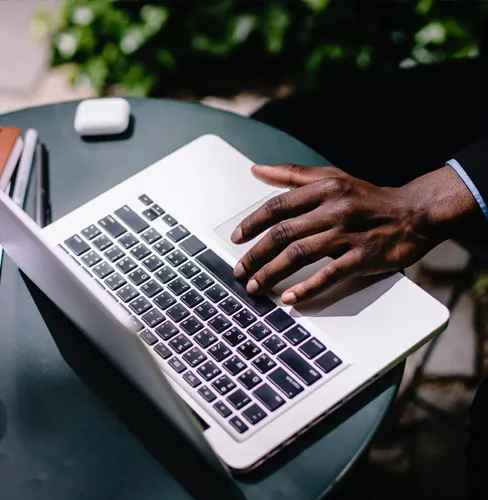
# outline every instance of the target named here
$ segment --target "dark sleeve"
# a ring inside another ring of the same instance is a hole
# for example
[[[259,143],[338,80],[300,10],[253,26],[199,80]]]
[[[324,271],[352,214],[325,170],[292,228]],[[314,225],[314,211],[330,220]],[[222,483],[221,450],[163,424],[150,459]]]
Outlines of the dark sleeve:
[[[488,218],[488,210],[487,206],[488,200],[488,135],[470,145],[454,155],[453,159],[448,162],[458,173],[471,191],[476,199],[486,218]]]

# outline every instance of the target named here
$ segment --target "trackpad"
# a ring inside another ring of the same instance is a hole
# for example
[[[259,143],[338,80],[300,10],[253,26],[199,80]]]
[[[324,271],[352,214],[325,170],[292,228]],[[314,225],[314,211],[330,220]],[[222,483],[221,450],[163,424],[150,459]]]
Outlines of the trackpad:
[[[232,243],[230,239],[230,235],[236,227],[246,217],[253,212],[269,199],[281,193],[276,191],[259,201],[255,203],[243,211],[216,228],[215,232],[220,238],[236,259],[239,259],[261,239],[265,235],[267,230],[249,242],[239,245]],[[279,295],[293,285],[303,281],[312,275],[332,259],[326,257],[317,262],[305,267],[275,286],[272,290]]]

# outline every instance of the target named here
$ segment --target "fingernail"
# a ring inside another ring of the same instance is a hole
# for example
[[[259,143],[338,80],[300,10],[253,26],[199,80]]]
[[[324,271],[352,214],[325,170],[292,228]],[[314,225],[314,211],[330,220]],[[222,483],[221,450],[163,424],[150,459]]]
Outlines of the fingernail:
[[[282,301],[286,304],[291,305],[297,302],[297,296],[292,292],[285,292],[282,296]]]
[[[233,243],[239,243],[242,239],[242,230],[240,226],[237,226],[232,233],[230,238]]]
[[[234,275],[237,279],[241,279],[245,277],[246,276],[246,272],[244,267],[240,261],[235,267],[234,270]]]
[[[257,281],[255,279],[251,279],[248,283],[246,289],[248,293],[252,294],[256,293],[259,289],[259,285]]]

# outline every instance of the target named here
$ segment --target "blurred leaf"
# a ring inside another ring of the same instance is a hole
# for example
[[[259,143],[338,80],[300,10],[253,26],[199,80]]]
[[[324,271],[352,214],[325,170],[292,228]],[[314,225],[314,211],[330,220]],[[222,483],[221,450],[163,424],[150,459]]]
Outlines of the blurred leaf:
[[[164,49],[159,49],[157,52],[157,56],[158,60],[163,66],[167,68],[171,68],[175,67],[176,63],[175,59],[173,55],[170,50]]]
[[[283,46],[283,41],[286,31],[290,24],[291,20],[288,11],[282,6],[278,4],[275,4],[270,6],[264,26],[264,34],[266,41],[267,50],[272,53],[277,53],[281,51]]]
[[[145,5],[141,9],[140,15],[145,24],[145,30],[148,35],[153,35],[159,31],[163,26],[166,22],[169,16],[169,12],[167,8],[161,6]]]
[[[330,0],[303,0],[306,5],[310,8],[316,12],[320,12],[324,10],[328,5]]]
[[[416,33],[415,37],[416,43],[422,45],[426,45],[430,43],[435,44],[441,44],[445,42],[446,38],[446,30],[444,26],[439,22],[431,22],[425,26],[420,30]]]
[[[254,16],[246,14],[236,16],[232,37],[234,43],[239,44],[245,41],[256,26],[256,20]]]
[[[434,0],[419,0],[415,9],[417,13],[421,15],[425,15],[429,13],[431,10],[433,6],[434,2]]]

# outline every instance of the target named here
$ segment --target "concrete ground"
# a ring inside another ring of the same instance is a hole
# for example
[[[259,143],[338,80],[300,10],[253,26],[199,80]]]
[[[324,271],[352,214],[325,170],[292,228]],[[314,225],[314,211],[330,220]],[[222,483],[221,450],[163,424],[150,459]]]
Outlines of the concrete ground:
[[[463,451],[466,441],[465,427],[452,427],[432,418],[419,409],[410,408],[403,422],[412,429],[404,434],[380,434],[370,454],[372,469],[371,477],[375,487],[375,499],[391,498],[394,494],[399,500],[416,496],[418,500],[436,499],[455,500],[466,498],[467,488]],[[31,21],[34,11],[41,9],[56,11],[60,5],[60,0],[2,0],[0,4],[0,107],[0,113],[31,106],[93,96],[90,87],[73,88],[68,85],[64,70],[48,70],[48,48],[45,40],[33,38]],[[460,379],[474,374],[475,334],[473,327],[473,302],[468,294],[464,294],[454,312],[448,329],[442,336],[426,370],[430,377],[449,376],[450,383],[423,384],[422,391],[426,397],[459,416],[466,422],[467,408],[474,394]],[[463,268],[468,258],[467,253],[454,243],[447,242],[430,253],[419,265],[407,270],[407,274],[441,301],[446,302],[451,288],[449,283],[438,286],[427,281],[421,268],[447,270]],[[233,100],[224,100],[210,96],[202,101],[208,105],[230,110],[247,116],[265,102],[263,98],[252,96],[240,96]],[[409,357],[402,388],[407,384],[423,351]]]

